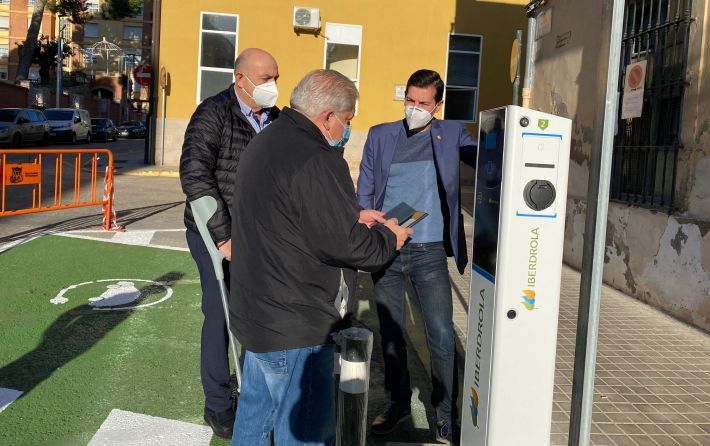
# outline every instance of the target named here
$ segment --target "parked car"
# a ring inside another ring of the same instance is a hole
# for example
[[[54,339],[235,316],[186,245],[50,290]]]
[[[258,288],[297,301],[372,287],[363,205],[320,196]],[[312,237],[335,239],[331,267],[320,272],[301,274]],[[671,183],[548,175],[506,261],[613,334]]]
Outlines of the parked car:
[[[122,123],[118,128],[118,136],[124,138],[145,138],[146,134],[146,126],[144,122],[136,120],[130,120]]]
[[[110,138],[113,142],[117,140],[118,131],[111,119],[103,118],[95,118],[91,120],[91,132],[94,138],[99,138],[107,142]]]
[[[44,114],[40,110],[11,108],[2,108],[0,111],[0,144],[10,145],[13,149],[19,147],[26,142],[38,142],[44,145],[48,143],[50,135],[50,128]]]
[[[88,111],[82,109],[60,108],[51,108],[45,110],[45,114],[50,126],[50,136],[56,141],[65,141],[75,145],[80,139],[87,143],[91,142],[91,120]]]

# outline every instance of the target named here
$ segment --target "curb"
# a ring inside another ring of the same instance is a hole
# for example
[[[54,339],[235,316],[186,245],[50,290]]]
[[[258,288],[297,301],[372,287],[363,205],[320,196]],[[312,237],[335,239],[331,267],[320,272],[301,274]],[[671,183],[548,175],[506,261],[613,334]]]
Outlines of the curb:
[[[118,169],[115,173],[115,175],[128,176],[158,177],[179,178],[179,172],[176,170],[137,170],[122,172]]]

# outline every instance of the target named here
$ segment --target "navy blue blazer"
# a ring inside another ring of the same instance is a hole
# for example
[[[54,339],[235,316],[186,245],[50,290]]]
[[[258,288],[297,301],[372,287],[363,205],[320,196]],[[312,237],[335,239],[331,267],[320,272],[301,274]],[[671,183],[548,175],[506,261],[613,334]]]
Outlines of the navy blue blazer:
[[[459,164],[463,158],[467,164],[475,165],[477,143],[462,123],[455,121],[440,120],[434,119],[431,124],[431,132],[435,163],[439,182],[442,187],[442,203],[446,203],[444,210],[444,221],[449,229],[445,242],[448,254],[455,257],[459,271],[463,272],[468,260],[460,203],[460,191]],[[357,198],[360,205],[366,209],[382,210],[389,173],[393,158],[398,136],[403,127],[406,129],[406,121],[402,120],[376,125],[369,130],[363,153],[357,185]]]

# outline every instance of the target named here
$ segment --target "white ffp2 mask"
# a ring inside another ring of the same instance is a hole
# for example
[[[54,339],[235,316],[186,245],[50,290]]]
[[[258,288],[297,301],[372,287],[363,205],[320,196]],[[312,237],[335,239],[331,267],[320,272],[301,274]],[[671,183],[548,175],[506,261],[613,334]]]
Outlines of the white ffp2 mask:
[[[261,108],[270,108],[274,106],[278,98],[278,89],[275,81],[270,81],[256,86],[245,74],[245,76],[250,83],[255,86],[253,93],[250,97],[252,98],[257,106]]]
[[[433,116],[430,112],[414,106],[409,105],[405,107],[405,118],[408,126],[410,130],[418,129],[426,126],[433,118]]]

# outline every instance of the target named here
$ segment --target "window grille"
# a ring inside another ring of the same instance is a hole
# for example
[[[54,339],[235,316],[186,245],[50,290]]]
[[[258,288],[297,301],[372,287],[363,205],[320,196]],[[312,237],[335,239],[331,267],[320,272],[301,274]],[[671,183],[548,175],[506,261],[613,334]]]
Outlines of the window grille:
[[[687,84],[686,75],[689,33],[691,18],[691,0],[627,0],[626,4],[620,80],[620,92],[625,84],[626,66],[643,60],[647,61],[642,117],[619,120],[613,159],[611,189],[611,199],[632,204],[669,211],[673,210],[673,205],[678,153],[682,146],[680,134],[683,97]]]

